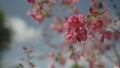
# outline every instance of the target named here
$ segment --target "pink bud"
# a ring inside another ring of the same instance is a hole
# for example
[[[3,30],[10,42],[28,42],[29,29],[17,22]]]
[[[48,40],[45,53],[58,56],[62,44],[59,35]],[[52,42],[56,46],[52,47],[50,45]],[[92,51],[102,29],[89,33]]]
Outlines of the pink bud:
[[[54,56],[54,51],[53,50],[49,52],[49,56],[52,57]]]

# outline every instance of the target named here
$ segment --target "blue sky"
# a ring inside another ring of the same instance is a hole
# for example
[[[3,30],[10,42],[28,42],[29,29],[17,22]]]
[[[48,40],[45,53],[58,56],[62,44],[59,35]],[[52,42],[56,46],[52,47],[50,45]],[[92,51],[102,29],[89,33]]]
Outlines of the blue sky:
[[[8,50],[4,53],[3,64],[5,64],[5,68],[9,68],[9,66],[16,64],[19,62],[20,58],[25,57],[25,55],[22,49],[22,46],[34,46],[34,49],[36,53],[34,54],[38,55],[43,53],[47,53],[50,49],[45,45],[47,44],[44,44],[42,40],[43,38],[41,34],[41,30],[42,26],[46,26],[46,25],[48,26],[51,22],[52,24],[52,18],[48,19],[48,18],[40,24],[36,24],[34,20],[30,17],[26,15],[27,10],[31,8],[31,4],[30,6],[27,2],[26,4],[26,0],[0,0],[0,4],[3,8],[6,14],[8,21],[9,26],[13,27],[13,28],[15,31],[16,32],[14,36],[13,35],[14,39],[10,46],[11,46],[9,50]],[[89,12],[88,11],[88,8],[90,4],[89,0],[80,0],[79,4],[78,4],[80,12],[85,13]],[[55,44],[59,43],[60,41],[63,37],[64,36],[55,32],[50,29],[49,30],[50,34],[54,36],[52,39],[52,42]],[[39,61],[35,59],[34,62],[35,60],[36,66],[37,64],[39,68],[47,68],[47,66],[46,66],[48,62],[46,58],[46,60],[43,60]],[[118,5],[120,4],[120,0],[114,0],[114,2]],[[111,4],[108,0],[107,2],[107,7],[110,7],[111,9]],[[61,15],[56,13],[56,15],[60,16]],[[117,10],[120,11],[120,8]],[[111,11],[114,12],[114,10]],[[65,13],[64,10],[63,12]],[[48,28],[50,28],[49,26]]]

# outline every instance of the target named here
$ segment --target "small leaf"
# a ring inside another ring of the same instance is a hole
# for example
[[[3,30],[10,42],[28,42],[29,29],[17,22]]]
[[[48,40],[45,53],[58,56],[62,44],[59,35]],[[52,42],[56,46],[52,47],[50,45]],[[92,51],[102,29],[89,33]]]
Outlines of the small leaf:
[[[94,18],[94,16],[92,15],[88,15],[87,17],[88,21],[92,21]]]
[[[80,66],[76,63],[74,64],[73,64],[71,68],[84,68],[84,67],[80,65]]]
[[[78,64],[73,64],[71,68],[79,68]]]

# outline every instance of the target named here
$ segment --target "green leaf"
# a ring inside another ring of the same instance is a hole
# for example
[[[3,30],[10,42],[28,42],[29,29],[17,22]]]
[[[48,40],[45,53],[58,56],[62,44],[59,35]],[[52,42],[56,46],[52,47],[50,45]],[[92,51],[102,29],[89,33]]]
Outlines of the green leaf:
[[[91,21],[95,18],[94,15],[88,15],[87,17],[88,21]]]
[[[80,65],[80,66],[76,63],[74,64],[73,64],[71,68],[84,68],[84,67]]]
[[[74,64],[73,63],[72,68],[79,68],[78,64]]]

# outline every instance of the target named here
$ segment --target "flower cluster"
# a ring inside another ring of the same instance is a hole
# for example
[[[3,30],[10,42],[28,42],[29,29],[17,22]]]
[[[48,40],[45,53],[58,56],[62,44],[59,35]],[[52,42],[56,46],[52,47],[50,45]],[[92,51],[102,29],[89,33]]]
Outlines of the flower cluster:
[[[65,39],[66,39],[71,42],[75,42],[74,43],[78,41],[86,41],[88,37],[89,36],[94,37],[98,34],[101,35],[100,41],[103,42],[104,42],[104,38],[108,39],[109,41],[111,39],[112,33],[113,32],[109,31],[103,29],[104,25],[105,25],[103,20],[99,18],[98,19],[94,19],[89,21],[88,17],[87,16],[79,15],[77,16],[70,16],[64,24],[64,28],[66,33],[65,35]],[[101,33],[102,31],[102,35]]]
[[[31,16],[36,22],[41,22],[44,18],[49,17],[51,13],[48,11],[51,10],[46,8],[53,6],[55,4],[55,0],[50,0],[38,1],[32,0],[28,0],[26,1],[30,4],[32,4],[33,8],[29,10],[28,10],[27,14]]]
[[[43,20],[43,16],[38,12],[40,11],[33,9],[29,9],[31,10],[28,10],[27,14],[31,16],[36,22],[41,22]]]
[[[45,59],[48,55],[50,59],[50,63],[48,64],[48,68],[55,68],[55,65],[53,61],[59,62],[57,63],[60,64],[61,68],[64,66],[67,60],[67,59],[75,61],[76,66],[77,68],[81,68],[78,63],[78,61],[80,61],[85,58],[89,65],[88,64],[88,68],[105,68],[104,61],[98,60],[102,58],[101,56],[104,55],[106,51],[112,50],[112,47],[116,44],[113,44],[113,42],[104,41],[106,40],[110,40],[110,41],[114,40],[118,40],[120,36],[120,32],[115,30],[111,25],[110,27],[108,26],[112,24],[112,21],[107,14],[104,14],[110,9],[105,9],[102,11],[96,10],[104,8],[104,2],[101,0],[90,0],[92,4],[91,5],[89,9],[89,14],[87,15],[81,15],[77,6],[75,5],[80,1],[78,0],[60,0],[59,3],[63,3],[61,4],[69,7],[70,5],[70,15],[73,14],[77,14],[69,17],[63,16],[62,17],[64,17],[64,21],[63,18],[59,18],[56,16],[55,15],[54,19],[53,23],[50,26],[52,29],[60,33],[64,33],[62,32],[65,31],[65,35],[64,38],[65,38],[60,45],[62,46],[58,46],[50,43],[52,42],[49,40],[53,39],[47,35],[50,33],[44,32],[43,33],[45,38],[47,39],[45,43],[47,43],[51,49],[56,49],[57,47],[57,51],[55,50],[56,51],[51,50],[47,55],[43,55],[38,58],[41,59]],[[28,10],[28,15],[29,15],[35,20],[38,22],[40,22],[45,19],[45,18],[50,16],[51,12],[52,10],[51,9],[56,7],[52,7],[56,2],[58,0],[27,0],[27,2],[33,6],[33,9]],[[35,65],[34,64],[30,62],[29,64],[31,67],[35,67]],[[28,50],[26,47],[22,48],[26,51]],[[46,8],[50,8],[50,9],[51,11],[47,11],[50,10],[48,9]],[[21,67],[24,67],[22,66],[24,65],[20,64]],[[81,43],[76,43],[76,42],[80,42]],[[59,14],[56,13],[56,14],[59,15]],[[74,68],[74,67],[75,66],[71,67]],[[45,31],[47,30],[42,30]],[[58,16],[60,17],[62,16]],[[111,30],[108,30],[109,29]],[[77,44],[74,44],[75,43]],[[107,56],[106,57],[107,59]],[[108,57],[109,59],[109,56]]]
[[[56,6],[57,0],[27,0],[28,3],[32,5],[33,8],[29,10],[28,10],[27,14],[31,16],[35,21],[39,23],[45,19],[46,17],[50,17],[52,14],[52,12],[51,12],[55,7],[54,8],[55,4]],[[78,11],[77,7],[74,6],[80,1],[78,0],[60,0],[60,3],[62,3],[62,5],[73,5],[71,6],[75,5],[73,6],[75,7],[71,8],[70,13],[77,14],[80,12]],[[60,26],[59,28],[61,28]]]
[[[83,41],[87,39],[87,30],[85,26],[87,22],[86,23],[86,19],[85,21],[86,17],[82,15],[77,15],[79,16],[73,16],[69,17],[69,19],[65,22],[67,23],[64,23],[65,32],[66,32],[65,38],[70,41],[73,42],[77,42],[77,40],[82,40]]]

